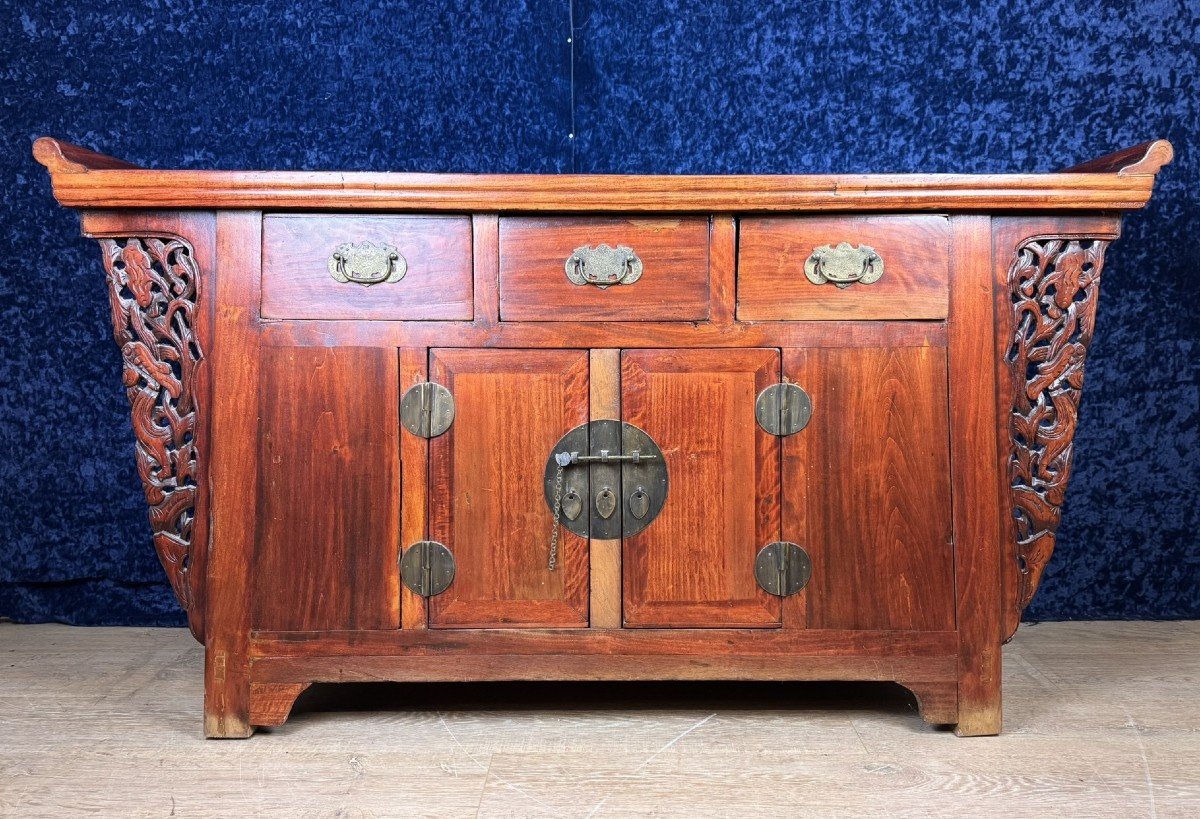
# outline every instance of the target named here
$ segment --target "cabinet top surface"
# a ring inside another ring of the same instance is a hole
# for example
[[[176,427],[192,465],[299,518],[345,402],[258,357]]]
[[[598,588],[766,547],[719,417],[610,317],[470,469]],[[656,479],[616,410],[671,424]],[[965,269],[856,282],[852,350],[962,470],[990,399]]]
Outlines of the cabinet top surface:
[[[1174,157],[1171,144],[1164,140],[1148,142],[1051,174],[918,174],[669,176],[661,175],[497,175],[304,171],[212,171],[147,169],[44,136],[33,144],[34,157],[50,171],[55,198],[64,206],[80,208],[332,209],[355,210],[561,212],[613,211],[634,212],[734,212],[896,210],[1123,210],[1143,207],[1150,197],[1156,173]]]

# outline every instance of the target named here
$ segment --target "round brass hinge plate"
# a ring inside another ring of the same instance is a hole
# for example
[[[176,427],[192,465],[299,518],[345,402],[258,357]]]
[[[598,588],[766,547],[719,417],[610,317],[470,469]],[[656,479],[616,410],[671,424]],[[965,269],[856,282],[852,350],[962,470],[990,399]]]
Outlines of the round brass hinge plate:
[[[445,545],[436,541],[420,541],[411,545],[404,553],[400,562],[401,579],[405,586],[415,593],[425,597],[433,596],[444,592],[451,584],[455,576],[456,566],[453,555]]]
[[[779,383],[765,388],[758,396],[755,403],[755,416],[760,428],[773,435],[782,436],[794,434],[805,428],[811,419],[813,408],[810,396],[795,383]]]
[[[431,438],[439,436],[448,430],[455,418],[455,405],[452,395],[446,387],[432,382],[423,382],[415,385],[405,392],[401,401],[401,424],[411,433],[423,438]]]
[[[796,543],[782,541],[771,543],[763,547],[757,555],[754,566],[755,579],[762,589],[773,595],[784,597],[798,593],[810,580],[812,573],[811,560],[805,550]]]

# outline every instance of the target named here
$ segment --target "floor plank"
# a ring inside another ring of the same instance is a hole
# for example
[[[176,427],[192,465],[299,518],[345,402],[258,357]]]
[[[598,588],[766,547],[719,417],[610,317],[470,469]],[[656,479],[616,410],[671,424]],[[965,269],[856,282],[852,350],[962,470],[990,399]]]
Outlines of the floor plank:
[[[0,625],[0,815],[19,817],[108,816],[261,816],[265,817],[528,816],[978,816],[1195,817],[1200,809],[1200,623],[1062,623],[1023,627],[1005,653],[1005,734],[968,740],[922,724],[907,691],[885,684],[548,684],[315,686],[303,695],[289,724],[246,741],[205,741],[200,737],[201,650],[183,630]]]

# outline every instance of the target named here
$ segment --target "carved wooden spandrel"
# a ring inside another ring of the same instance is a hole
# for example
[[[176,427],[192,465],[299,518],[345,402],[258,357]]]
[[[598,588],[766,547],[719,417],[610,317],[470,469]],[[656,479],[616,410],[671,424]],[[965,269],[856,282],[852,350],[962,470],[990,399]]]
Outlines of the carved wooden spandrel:
[[[101,239],[115,338],[124,358],[123,378],[130,404],[136,443],[137,468],[147,499],[155,549],[197,640],[204,640],[204,579],[202,571],[193,571],[197,496],[202,485],[196,381],[204,357],[193,326],[199,293],[199,272],[191,245],[179,238],[132,237]]]
[[[1017,611],[1012,619],[1011,630],[1035,594],[1053,550],[1070,472],[1087,349],[1093,337],[1099,283],[1108,239],[1054,238],[1029,239],[1020,246],[1008,274],[1013,340],[1005,355],[1014,387],[1010,428],[1011,448],[1008,471],[1017,544]]]

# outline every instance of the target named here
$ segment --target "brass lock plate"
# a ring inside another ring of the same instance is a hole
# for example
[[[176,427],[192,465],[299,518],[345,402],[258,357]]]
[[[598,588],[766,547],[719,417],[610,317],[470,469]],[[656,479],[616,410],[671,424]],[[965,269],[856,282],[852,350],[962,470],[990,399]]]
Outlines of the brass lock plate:
[[[614,420],[598,420],[572,429],[552,448],[544,471],[544,492],[547,505],[554,514],[556,487],[561,468],[560,522],[565,529],[584,538],[617,539],[636,534],[646,528],[662,510],[667,498],[669,482],[665,459],[660,449],[650,436],[636,426]]]

